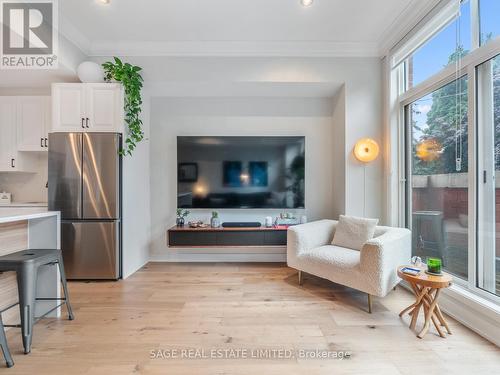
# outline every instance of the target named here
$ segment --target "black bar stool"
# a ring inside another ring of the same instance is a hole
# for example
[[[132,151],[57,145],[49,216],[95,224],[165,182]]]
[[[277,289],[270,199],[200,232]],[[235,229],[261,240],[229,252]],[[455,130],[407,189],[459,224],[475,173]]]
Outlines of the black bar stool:
[[[4,356],[6,363],[7,367],[12,367],[14,364],[7,343],[5,334],[4,327],[1,317],[1,313],[0,315],[0,346]]]
[[[67,306],[69,320],[75,319],[70,304],[61,250],[55,249],[30,249],[8,254],[0,257],[0,272],[15,271],[17,276],[21,325],[5,325],[5,327],[20,327],[22,331],[22,336],[24,349],[24,353],[28,354],[31,350],[33,326],[35,322],[52,312],[64,304]],[[64,298],[36,298],[36,291],[38,272],[40,266],[53,265],[58,264],[61,282],[63,287],[64,294]],[[35,320],[35,305],[36,301],[62,301],[62,302]],[[14,304],[6,309],[13,307],[18,304]]]

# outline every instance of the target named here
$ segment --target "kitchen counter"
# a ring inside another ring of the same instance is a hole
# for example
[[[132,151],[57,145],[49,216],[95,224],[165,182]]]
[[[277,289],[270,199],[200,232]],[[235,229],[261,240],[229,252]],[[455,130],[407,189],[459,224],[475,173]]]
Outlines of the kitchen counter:
[[[6,223],[18,221],[37,219],[44,218],[53,217],[57,217],[57,220],[60,220],[60,215],[58,211],[49,211],[45,208],[41,207],[40,208],[28,207],[3,207],[0,211],[0,223]]]
[[[8,208],[25,207],[48,207],[48,203],[46,202],[12,202],[8,204],[0,204],[0,209]]]
[[[56,211],[50,211],[42,207],[4,208],[0,212],[0,256],[26,249],[36,250],[37,249],[60,249],[60,213]],[[60,298],[60,288],[59,273],[56,265],[49,265],[40,268],[38,276],[37,289],[37,296]],[[0,311],[18,301],[16,272],[2,272],[0,276]],[[19,320],[19,308],[15,307],[2,314],[2,318],[6,324],[17,324]],[[35,315],[40,316],[57,305],[58,301],[38,301],[35,310]],[[57,309],[48,316],[59,316],[61,309]]]

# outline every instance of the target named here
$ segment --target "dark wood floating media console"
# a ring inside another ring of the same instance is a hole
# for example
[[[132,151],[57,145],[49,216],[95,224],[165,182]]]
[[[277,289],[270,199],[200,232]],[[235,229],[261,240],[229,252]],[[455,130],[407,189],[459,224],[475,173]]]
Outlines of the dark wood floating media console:
[[[168,247],[237,247],[260,246],[264,247],[277,246],[286,246],[287,240],[287,227],[274,227],[268,228],[264,227],[254,228],[199,228],[179,227],[175,226],[168,230]]]

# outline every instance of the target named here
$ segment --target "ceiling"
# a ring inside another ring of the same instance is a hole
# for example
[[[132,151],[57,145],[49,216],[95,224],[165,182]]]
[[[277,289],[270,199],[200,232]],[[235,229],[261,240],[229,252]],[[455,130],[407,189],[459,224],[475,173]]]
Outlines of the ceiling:
[[[304,8],[298,0],[115,0],[105,6],[96,0],[60,0],[61,31],[70,39],[77,44],[89,55],[165,55],[188,56],[200,55],[241,56],[247,55],[335,56],[379,56],[384,43],[393,36],[395,28],[404,27],[412,19],[428,11],[439,0],[314,0],[312,7]]]
[[[346,66],[363,71],[367,69],[360,58],[344,63],[334,58],[370,57],[376,60],[381,56],[430,10],[440,0],[315,0],[311,7],[303,8],[298,0],[114,0],[108,5],[100,4],[97,0],[59,0],[60,55],[60,69],[48,71],[0,71],[0,88],[48,88],[51,82],[76,81],[75,68],[80,62],[88,58],[98,62],[106,61],[111,56],[122,56],[128,61],[143,67],[143,76],[151,96],[189,97],[249,97],[311,97],[322,98],[335,96],[349,73]]]

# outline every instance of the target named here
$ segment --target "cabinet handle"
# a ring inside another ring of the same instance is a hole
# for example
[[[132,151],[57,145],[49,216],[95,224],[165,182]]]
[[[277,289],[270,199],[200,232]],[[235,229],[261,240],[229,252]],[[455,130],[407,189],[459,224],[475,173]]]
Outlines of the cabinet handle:
[[[85,119],[83,117],[82,119],[82,123],[81,124],[82,128],[85,128],[84,123]]]
[[[86,118],[86,128],[89,128],[89,118]]]
[[[48,138],[44,138],[44,146],[47,147],[48,147]]]
[[[43,140],[45,139],[41,138],[40,145],[40,147],[44,147],[43,142]]]
[[[15,160],[13,157],[11,160],[11,167],[14,168],[15,168]]]

